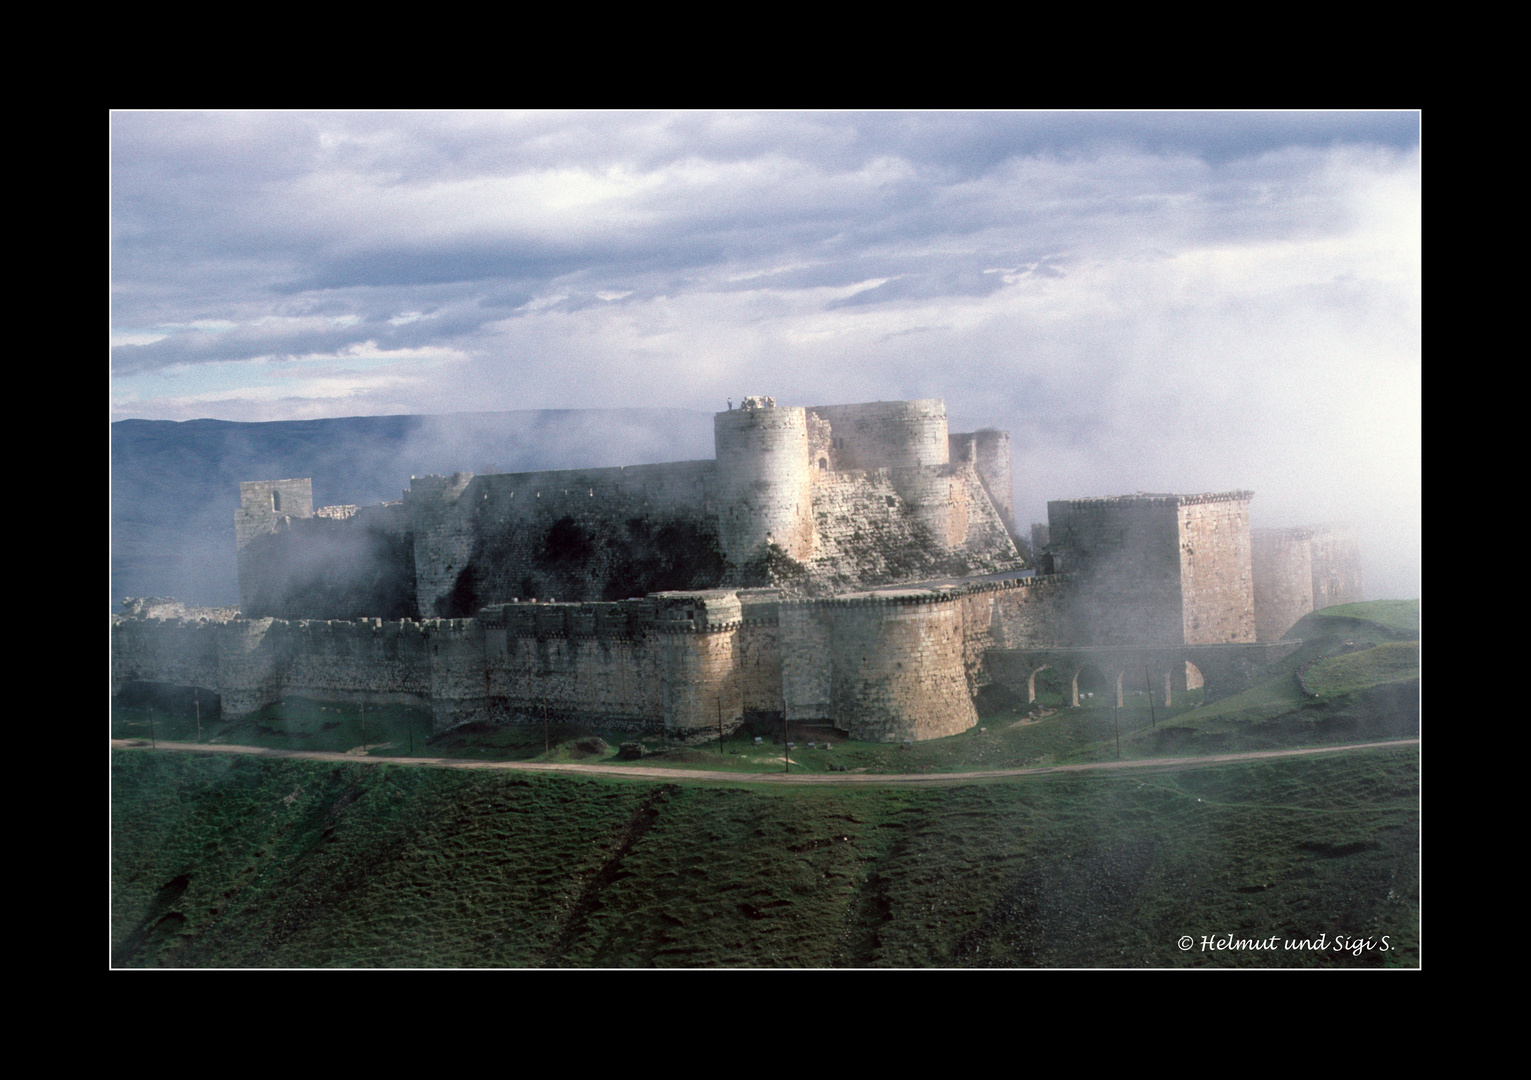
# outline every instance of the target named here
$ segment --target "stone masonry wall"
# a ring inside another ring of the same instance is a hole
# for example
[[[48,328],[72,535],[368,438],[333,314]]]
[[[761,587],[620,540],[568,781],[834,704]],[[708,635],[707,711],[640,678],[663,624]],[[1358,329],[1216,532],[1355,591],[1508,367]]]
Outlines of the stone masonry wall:
[[[234,513],[237,565],[242,605],[247,612],[252,610],[253,579],[250,575],[259,565],[247,559],[247,547],[258,537],[272,532],[280,523],[293,518],[305,518],[313,516],[311,478],[240,482],[241,505]]]
[[[1256,636],[1258,642],[1278,641],[1304,616],[1313,610],[1313,574],[1310,530],[1300,529],[1254,529],[1251,534]]]
[[[210,687],[222,695],[224,716],[237,719],[289,694],[327,700],[427,704],[430,696],[430,676],[425,633],[419,623],[367,619],[348,621],[292,621],[269,619],[220,622],[166,620],[114,619],[112,627],[113,685],[132,680]]]
[[[831,625],[819,617],[819,606],[805,601],[783,601],[778,612],[783,710],[788,721],[808,721],[833,718],[830,642]]]
[[[287,619],[348,619],[375,617],[393,620],[417,617],[414,545],[401,504],[361,508],[348,515],[317,513],[307,518],[284,517],[266,531],[252,537],[240,551],[241,611],[248,618],[275,617]]]
[[[808,407],[808,412],[829,423],[836,463],[833,467],[839,470],[895,469],[947,464],[948,460],[948,432],[944,400],[939,399]]]
[[[1313,605],[1315,610],[1340,604],[1361,602],[1365,599],[1358,541],[1353,530],[1347,525],[1321,525],[1312,528],[1311,554],[1313,577]]]
[[[820,617],[827,623],[831,665],[830,716],[836,727],[863,741],[892,741],[935,738],[962,732],[978,723],[964,666],[962,611],[956,600],[917,594],[906,597],[820,602]]]
[[[1181,588],[1184,606],[1184,643],[1192,644],[1248,643],[1256,641],[1249,504],[1252,492],[1237,492],[1210,496],[1181,496],[1180,505]]]
[[[1070,645],[1183,644],[1184,632],[1179,541],[1179,497],[1130,497],[1054,501],[1048,504],[1051,547],[1061,562],[1060,570],[1074,577],[1068,625],[1075,639],[1059,643]]]
[[[621,468],[493,475],[416,478],[406,496],[414,533],[420,614],[467,616],[486,604],[531,598],[592,601],[609,600],[665,589],[715,587],[723,571],[718,541],[714,462],[698,461]]]
[[[219,686],[219,659],[217,623],[200,620],[113,617],[111,621],[111,671],[112,693],[118,693],[125,683],[139,681],[215,689]]]
[[[971,464],[914,470],[876,470],[834,473],[823,477],[812,488],[818,547],[809,571],[816,583],[827,590],[854,589],[927,577],[990,573],[1016,569],[1021,565],[1019,556]],[[928,501],[920,504],[909,501],[911,496]]]
[[[336,701],[403,702],[430,708],[438,732],[466,723],[537,723],[543,717],[606,729],[662,731],[686,734],[735,729],[746,714],[784,713],[789,720],[828,720],[858,739],[930,738],[965,730],[976,721],[970,698],[981,683],[983,649],[1031,645],[1060,615],[1058,579],[1022,579],[838,600],[783,600],[721,591],[657,596],[617,603],[568,604],[520,603],[485,608],[476,618],[389,622],[378,619],[335,621],[237,620],[223,623],[117,618],[113,624],[113,675],[116,686],[132,679],[206,686],[222,693],[225,714],[237,718],[289,695]]]
[[[813,557],[815,546],[812,485],[807,415],[802,407],[770,407],[734,409],[714,415],[720,537],[723,552],[730,565],[739,567],[758,557],[767,544],[775,545],[795,561],[806,562]]]
[[[987,650],[1045,647],[1068,636],[1064,628],[1068,613],[1066,603],[1069,579],[1058,574],[971,586],[962,591],[960,600],[964,646],[963,660],[970,694],[975,694],[990,680],[983,661]]]
[[[969,462],[974,465],[984,488],[1005,526],[1010,532],[1015,533],[1013,484],[1012,480],[1010,438],[1008,432],[991,429],[983,429],[970,433],[954,433],[949,435],[949,463]]]

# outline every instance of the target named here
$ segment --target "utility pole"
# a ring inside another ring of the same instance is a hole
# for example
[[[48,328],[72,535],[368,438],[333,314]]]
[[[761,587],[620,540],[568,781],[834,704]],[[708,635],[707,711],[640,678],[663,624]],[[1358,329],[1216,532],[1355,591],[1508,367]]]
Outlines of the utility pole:
[[[197,728],[197,742],[200,743],[202,738],[200,719],[199,689],[194,688],[194,703],[196,708]]]
[[[1118,712],[1118,706],[1113,702],[1113,721],[1115,729],[1117,760],[1121,761],[1120,740],[1120,734]]]
[[[1156,720],[1154,708],[1154,692],[1148,668],[1145,664],[1145,682],[1147,686],[1147,691],[1151,715],[1151,726],[1156,729]]]
[[[365,702],[360,703],[360,711],[361,729],[363,740],[363,750],[364,756],[367,752],[367,738],[365,728]]]

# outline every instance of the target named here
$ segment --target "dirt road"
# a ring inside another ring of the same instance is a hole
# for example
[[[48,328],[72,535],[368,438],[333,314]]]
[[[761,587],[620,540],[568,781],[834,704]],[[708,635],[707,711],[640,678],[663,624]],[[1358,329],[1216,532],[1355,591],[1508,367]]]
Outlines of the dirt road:
[[[144,740],[110,740],[113,749],[135,749],[208,754],[237,754],[301,760],[485,770],[508,770],[652,779],[720,781],[743,784],[930,785],[966,783],[1066,773],[1112,770],[1162,771],[1242,761],[1352,752],[1379,748],[1420,745],[1418,738],[1339,746],[1223,754],[954,773],[898,774],[849,773],[821,774],[752,773],[618,765],[469,760],[445,758],[361,756],[337,752],[294,751],[249,746],[162,742],[153,747]]]

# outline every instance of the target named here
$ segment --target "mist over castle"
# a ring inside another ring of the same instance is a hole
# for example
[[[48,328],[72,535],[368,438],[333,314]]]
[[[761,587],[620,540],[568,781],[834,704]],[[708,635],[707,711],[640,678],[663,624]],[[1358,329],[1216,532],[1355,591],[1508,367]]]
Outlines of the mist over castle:
[[[1040,669],[1066,670],[1075,700],[1083,671],[1105,672],[1120,697],[1127,667],[1157,668],[1164,693],[1206,685],[1209,697],[1241,688],[1249,670],[1296,646],[1278,639],[1321,596],[1325,605],[1362,599],[1358,552],[1347,529],[1262,534],[1259,562],[1249,523],[1250,491],[1054,501],[1028,560],[1015,540],[1008,432],[950,433],[940,399],[811,407],[778,406],[773,397],[749,397],[715,417],[715,460],[563,472],[415,477],[399,503],[313,507],[310,478],[243,482],[233,525],[239,554],[240,611],[167,621],[148,603],[114,619],[113,681],[204,685],[230,716],[249,714],[291,693],[320,700],[407,703],[429,709],[438,733],[466,723],[530,723],[540,709],[589,728],[661,731],[680,738],[742,726],[751,713],[830,724],[856,740],[899,741],[954,735],[978,723],[972,699],[999,673],[1030,685]]]

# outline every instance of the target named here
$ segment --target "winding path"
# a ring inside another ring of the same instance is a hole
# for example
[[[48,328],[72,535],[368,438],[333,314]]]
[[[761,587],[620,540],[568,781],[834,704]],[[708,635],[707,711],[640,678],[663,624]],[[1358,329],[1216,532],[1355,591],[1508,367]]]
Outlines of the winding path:
[[[752,773],[618,765],[469,760],[449,758],[371,756],[334,752],[284,750],[251,746],[165,742],[152,747],[145,740],[110,740],[112,749],[135,749],[206,754],[235,754],[300,760],[484,770],[510,770],[680,781],[699,780],[745,784],[932,785],[978,782],[1066,773],[1113,770],[1166,771],[1233,762],[1351,752],[1405,746],[1419,746],[1420,738],[1405,739],[1324,747],[1147,759],[964,772],[909,774],[849,773],[821,774]]]

